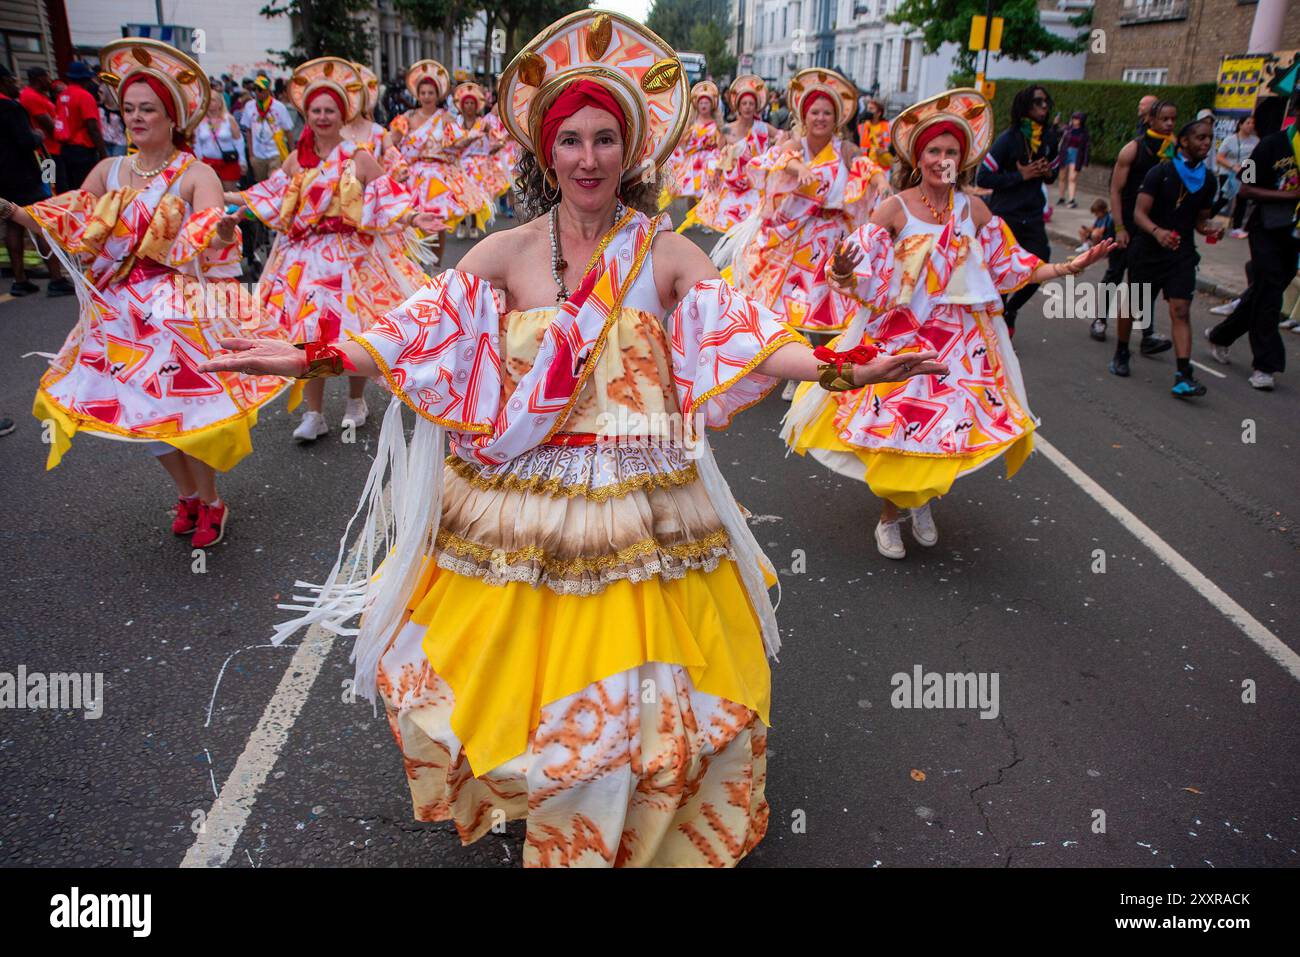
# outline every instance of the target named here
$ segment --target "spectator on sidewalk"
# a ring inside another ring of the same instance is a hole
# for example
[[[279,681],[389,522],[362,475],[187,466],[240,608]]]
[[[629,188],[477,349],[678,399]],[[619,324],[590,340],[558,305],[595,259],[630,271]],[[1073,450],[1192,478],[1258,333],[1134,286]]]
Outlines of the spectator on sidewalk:
[[[990,210],[1008,225],[1020,246],[1047,262],[1051,259],[1044,215],[1045,187],[1055,181],[1057,150],[1045,127],[1052,108],[1052,99],[1045,87],[1033,85],[1018,92],[1012,102],[1009,128],[996,138],[978,170],[976,185],[992,190],[986,201]],[[1038,288],[1037,284],[1030,284],[1004,298],[1005,310],[1004,319],[1009,331],[1013,335],[1018,310],[1031,298]]]
[[[41,144],[41,136],[32,126],[31,118],[18,100],[19,92],[16,78],[8,68],[0,63],[0,197],[22,206],[38,202],[48,197],[49,191],[42,178],[38,154]],[[24,256],[26,230],[12,219],[5,223],[5,243],[13,279],[9,293],[17,298],[39,292],[39,287],[27,278]]]
[[[54,162],[55,181],[52,185],[54,193],[63,192],[66,188],[60,153],[60,145],[55,134],[55,120],[56,110],[52,80],[46,68],[37,66],[28,69],[28,83],[20,92],[18,100],[30,116],[33,128],[42,136],[44,154]]]
[[[1231,204],[1230,212],[1232,228],[1231,237],[1238,239],[1248,237],[1243,225],[1248,203],[1239,196],[1241,183],[1239,176],[1246,160],[1260,141],[1255,129],[1255,119],[1253,114],[1239,119],[1234,133],[1224,139],[1217,154],[1220,181],[1223,193]]]
[[[93,72],[85,62],[77,60],[70,63],[67,72],[68,82],[58,97],[56,108],[56,134],[64,163],[67,189],[78,190],[97,163],[109,155],[100,128],[99,105],[94,94]]]
[[[1088,164],[1089,157],[1090,139],[1086,124],[1086,113],[1075,112],[1062,138],[1060,146],[1061,162],[1059,184],[1058,205],[1065,204],[1070,208],[1077,208],[1076,193],[1079,172]]]
[[[1134,214],[1138,194],[1147,173],[1173,151],[1173,131],[1177,118],[1177,106],[1170,101],[1157,101],[1148,113],[1144,130],[1121,149],[1110,179],[1110,206],[1114,222],[1116,246],[1110,256],[1102,287],[1106,293],[1120,289],[1128,270],[1128,245],[1136,230]],[[1102,316],[1093,321],[1089,334],[1095,341],[1105,341],[1108,318],[1115,318],[1119,339],[1126,345],[1131,335],[1132,319],[1123,296],[1108,295]],[[1140,354],[1152,356],[1172,348],[1171,339],[1156,335],[1151,323],[1141,326]]]
[[[1169,311],[1177,368],[1171,394],[1182,399],[1204,396],[1207,388],[1195,378],[1191,363],[1192,342],[1190,309],[1196,286],[1196,266],[1200,259],[1195,247],[1195,235],[1199,232],[1211,243],[1217,242],[1225,230],[1210,224],[1217,187],[1204,162],[1213,145],[1213,119],[1199,116],[1182,127],[1177,134],[1175,155],[1152,168],[1143,179],[1135,206],[1134,221],[1137,230],[1129,246],[1129,279],[1134,285],[1151,291],[1142,305],[1149,317],[1154,313],[1156,292],[1164,295]],[[1129,375],[1129,351],[1127,338],[1120,334],[1109,372],[1118,376]]]
[[[100,121],[103,137],[110,156],[124,156],[127,152],[127,137],[124,123],[114,91],[105,90],[103,96],[103,101],[100,105]]]
[[[1114,238],[1114,231],[1113,218],[1110,213],[1108,204],[1104,199],[1098,198],[1090,205],[1090,212],[1094,215],[1094,220],[1091,226],[1083,225],[1079,227],[1079,236],[1082,243],[1074,252],[1081,253],[1104,240]]]
[[[1283,130],[1279,99],[1262,101],[1255,114],[1261,139],[1249,158],[1255,175],[1253,183],[1242,182],[1240,195],[1254,204],[1246,223],[1251,254],[1250,273],[1252,281],[1232,315],[1207,332],[1215,360],[1227,364],[1229,347],[1244,334],[1248,334],[1252,355],[1251,387],[1270,391],[1275,385],[1274,376],[1285,369],[1286,352],[1279,331],[1284,292],[1295,277],[1300,260],[1300,173],[1296,160],[1300,152],[1300,121]],[[1300,89],[1291,95],[1286,115],[1300,118]]]
[[[1138,105],[1138,117],[1134,132],[1134,138],[1141,138],[1149,127],[1152,108],[1161,100],[1157,95],[1149,94],[1140,98]]]
[[[289,149],[289,137],[292,130],[293,122],[284,104],[272,96],[270,79],[263,75],[258,77],[256,81],[247,81],[253,86],[253,99],[246,104],[240,117],[240,124],[247,137],[246,145],[254,183],[263,181],[279,168]]]

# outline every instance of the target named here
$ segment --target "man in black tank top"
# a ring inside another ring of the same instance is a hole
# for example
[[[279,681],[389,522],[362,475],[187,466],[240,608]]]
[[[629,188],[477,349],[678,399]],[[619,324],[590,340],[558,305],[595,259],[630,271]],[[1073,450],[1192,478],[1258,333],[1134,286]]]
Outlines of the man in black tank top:
[[[1146,174],[1162,160],[1161,153],[1173,154],[1172,136],[1177,116],[1177,106],[1167,101],[1158,101],[1150,111],[1145,131],[1122,148],[1111,177],[1110,196],[1116,234],[1116,247],[1109,257],[1107,270],[1103,278],[1103,290],[1117,289],[1124,280],[1128,267],[1128,244],[1135,231],[1134,213],[1137,197]],[[1108,317],[1116,318],[1119,339],[1127,344],[1131,332],[1132,320],[1120,302],[1110,301],[1105,304],[1103,316],[1094,320],[1090,334],[1096,341],[1104,341]],[[1141,355],[1152,356],[1171,348],[1171,340],[1155,334],[1151,324],[1142,327]]]

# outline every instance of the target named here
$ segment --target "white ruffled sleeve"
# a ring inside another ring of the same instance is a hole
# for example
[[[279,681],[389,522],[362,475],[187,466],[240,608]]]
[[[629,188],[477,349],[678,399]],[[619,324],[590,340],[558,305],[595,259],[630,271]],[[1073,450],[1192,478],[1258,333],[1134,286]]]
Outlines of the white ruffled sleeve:
[[[737,413],[763,399],[780,380],[752,371],[771,354],[788,343],[805,341],[789,331],[771,310],[718,279],[699,282],[685,296],[671,315],[673,379],[682,413],[703,412],[705,424],[714,428],[725,428]]]
[[[432,279],[432,283],[378,321],[362,335],[351,336],[373,357],[390,390],[417,414],[452,431],[490,434],[501,397],[500,317],[491,285],[478,277],[450,268]]]

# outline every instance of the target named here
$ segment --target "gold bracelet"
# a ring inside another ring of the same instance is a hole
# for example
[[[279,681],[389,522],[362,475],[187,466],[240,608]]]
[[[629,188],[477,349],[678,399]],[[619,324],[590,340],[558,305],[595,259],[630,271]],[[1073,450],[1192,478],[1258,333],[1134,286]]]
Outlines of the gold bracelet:
[[[850,285],[854,278],[854,274],[851,272],[843,274],[830,270],[827,274],[827,278],[834,284],[838,286],[846,286]]]
[[[829,363],[819,364],[818,369],[819,375],[818,382],[823,389],[830,392],[838,392],[849,391],[859,388],[852,380],[852,363],[833,362]],[[844,375],[844,365],[848,365],[850,370],[848,379]]]

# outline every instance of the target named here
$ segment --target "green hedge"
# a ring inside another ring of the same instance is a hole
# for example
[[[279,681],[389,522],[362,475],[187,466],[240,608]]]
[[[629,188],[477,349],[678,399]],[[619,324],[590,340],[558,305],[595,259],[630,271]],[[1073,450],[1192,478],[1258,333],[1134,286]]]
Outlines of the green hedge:
[[[1199,109],[1213,106],[1215,87],[1213,83],[1182,86],[1149,86],[1142,84],[1117,82],[1016,79],[997,79],[994,106],[997,132],[1001,132],[1008,127],[1012,100],[1019,91],[1032,84],[1040,84],[1048,89],[1054,100],[1054,110],[1062,115],[1065,123],[1073,112],[1080,111],[1087,115],[1086,125],[1091,137],[1091,164],[1111,166],[1123,145],[1131,139],[1136,121],[1138,100],[1149,92],[1177,103],[1180,118],[1192,118]],[[975,86],[974,77],[956,77],[959,86]]]

